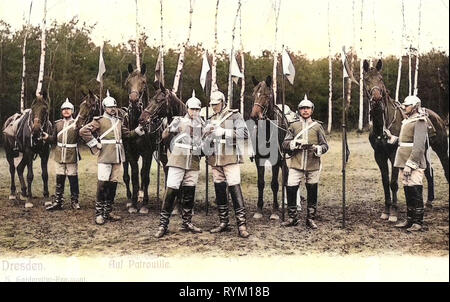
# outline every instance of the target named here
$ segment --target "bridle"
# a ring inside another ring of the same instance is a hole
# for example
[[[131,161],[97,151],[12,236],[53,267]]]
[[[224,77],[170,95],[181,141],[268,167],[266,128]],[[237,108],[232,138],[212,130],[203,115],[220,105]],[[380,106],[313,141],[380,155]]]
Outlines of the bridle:
[[[257,106],[261,108],[262,110],[262,119],[266,120],[267,119],[267,113],[271,103],[271,101],[273,101],[274,96],[272,90],[271,91],[269,94],[262,94],[263,97],[264,95],[264,99],[267,99],[267,105],[263,105],[258,102],[254,101],[254,106]],[[261,99],[262,99],[260,96],[258,97]]]

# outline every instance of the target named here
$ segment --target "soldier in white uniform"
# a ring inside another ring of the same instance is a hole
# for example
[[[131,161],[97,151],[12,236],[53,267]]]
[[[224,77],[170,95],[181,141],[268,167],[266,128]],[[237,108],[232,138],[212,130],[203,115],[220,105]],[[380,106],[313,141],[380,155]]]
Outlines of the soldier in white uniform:
[[[95,223],[100,225],[104,224],[107,220],[114,221],[119,220],[122,218],[112,213],[112,208],[115,198],[117,185],[121,174],[121,167],[125,157],[122,138],[131,138],[140,135],[146,134],[140,125],[132,131],[129,131],[124,125],[115,99],[107,92],[107,96],[102,103],[105,110],[103,116],[94,117],[94,120],[83,127],[79,131],[80,135],[86,143],[91,149],[94,154],[98,154],[98,173],[97,196],[95,207]]]
[[[53,154],[56,165],[56,178],[55,199],[52,205],[49,206],[45,209],[50,211],[61,210],[64,199],[64,190],[66,175],[69,180],[71,195],[71,204],[73,209],[80,209],[78,197],[79,197],[78,166],[79,153],[78,151],[79,129],[77,128],[76,121],[72,116],[74,109],[73,105],[67,98],[61,106],[61,113],[63,118],[55,122],[54,130],[52,134],[43,133],[43,139],[47,141],[48,143],[56,145]]]
[[[315,220],[317,210],[318,184],[320,176],[321,166],[321,156],[327,152],[329,148],[321,122],[311,118],[314,109],[314,105],[306,96],[299,104],[299,120],[290,124],[288,132],[282,145],[284,150],[290,154],[289,170],[288,181],[286,190],[287,194],[288,210],[289,219],[281,224],[283,226],[290,227],[298,224],[298,218],[296,202],[297,196],[297,191],[304,178],[307,191],[307,214],[306,225],[313,229],[317,228]]]
[[[208,147],[210,151],[205,152],[208,156],[208,164],[212,166],[213,177],[220,222],[219,226],[209,231],[215,233],[226,231],[229,225],[229,219],[228,200],[226,192],[227,186],[232,200],[238,227],[238,233],[240,237],[248,238],[250,234],[248,233],[246,225],[246,211],[240,183],[241,181],[239,164],[243,163],[242,150],[238,144],[248,137],[248,129],[241,115],[237,109],[231,109],[227,108],[224,94],[219,91],[212,91],[210,99],[210,104],[214,112],[210,119],[205,131],[208,135],[205,143]]]
[[[164,131],[162,135],[163,142],[168,146],[168,165],[167,185],[161,212],[159,227],[154,237],[161,238],[167,233],[170,216],[174,208],[174,202],[181,188],[182,226],[182,230],[194,233],[202,233],[201,229],[195,226],[192,222],[192,215],[194,204],[195,191],[198,180],[201,151],[202,134],[204,123],[199,115],[201,107],[201,101],[195,97],[195,91],[192,96],[186,103],[189,112],[184,116],[179,116],[174,118],[171,123]]]
[[[428,122],[427,115],[425,111],[420,110],[421,100],[416,96],[407,96],[404,101],[405,112],[408,117],[402,121],[402,125],[399,137],[399,146],[397,150],[394,165],[400,169],[399,174],[399,181],[403,183],[407,209],[407,217],[406,221],[397,224],[396,227],[401,228],[407,228],[408,231],[418,231],[422,229],[424,213],[423,190],[423,182],[424,172],[427,166],[426,155],[425,157],[428,141]]]

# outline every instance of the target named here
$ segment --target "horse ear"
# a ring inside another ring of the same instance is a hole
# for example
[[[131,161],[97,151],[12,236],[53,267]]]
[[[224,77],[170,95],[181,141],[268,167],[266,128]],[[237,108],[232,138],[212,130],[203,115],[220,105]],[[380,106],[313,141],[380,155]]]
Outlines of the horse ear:
[[[259,82],[254,75],[253,77],[252,75],[252,81],[254,86],[256,86],[260,83]]]
[[[268,75],[265,81],[267,87],[271,87],[272,85],[272,78],[269,74],[269,77]]]
[[[367,60],[364,60],[363,64],[363,68],[365,72],[368,72],[369,68],[369,64]]]
[[[141,66],[141,74],[144,75],[145,75],[146,71],[146,65],[144,62]]]
[[[159,87],[161,90],[161,91],[165,92],[166,89],[162,83],[163,82],[159,82]]]
[[[379,59],[376,66],[376,68],[379,72],[382,68],[382,66],[383,64],[381,59]]]
[[[131,63],[129,63],[128,66],[128,72],[131,74],[133,71],[133,67]]]
[[[158,84],[160,84],[158,80],[157,80],[153,82],[153,87],[155,91],[159,89],[160,85]]]

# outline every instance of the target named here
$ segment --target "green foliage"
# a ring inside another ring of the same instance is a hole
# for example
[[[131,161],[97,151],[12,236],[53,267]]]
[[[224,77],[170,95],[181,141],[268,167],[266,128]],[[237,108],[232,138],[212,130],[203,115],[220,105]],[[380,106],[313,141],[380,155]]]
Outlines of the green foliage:
[[[52,23],[48,28],[44,88],[50,94],[51,120],[59,119],[59,107],[67,96],[77,107],[82,97],[82,91],[86,92],[90,89],[99,94],[99,84],[96,80],[98,68],[99,47],[95,46],[90,37],[94,26],[79,23],[75,19],[63,24]],[[13,32],[8,24],[0,20],[0,122],[19,110],[22,66],[22,50],[25,28]],[[295,81],[293,86],[286,81],[286,104],[295,109],[305,93],[316,105],[314,117],[326,123],[328,118],[328,59],[309,60],[302,52],[291,55],[296,71]],[[448,118],[448,86],[449,56],[443,52],[434,50],[420,56],[419,83],[419,95],[425,106],[439,113],[444,118]],[[127,67],[129,63],[135,64],[135,41],[113,45],[107,40],[104,46],[104,57],[107,71],[104,76],[104,90],[108,89],[122,107],[127,105],[127,92],[124,86],[124,82],[128,74]],[[196,95],[205,106],[209,101],[199,82],[202,61],[203,45],[196,45],[186,48],[184,70],[179,91],[183,100],[189,99],[194,88]],[[245,52],[245,118],[249,115],[253,102],[253,90],[252,75],[261,81],[272,74],[273,61],[272,52],[265,50],[258,57]],[[27,64],[26,77],[26,108],[30,105],[35,93],[37,82],[40,52],[40,39],[41,33],[39,27],[30,27],[27,41],[26,60]],[[337,54],[333,59],[333,129],[340,129],[342,108],[342,64]],[[154,68],[160,48],[147,45],[147,37],[144,33],[140,39],[140,47],[142,54],[142,62],[147,65],[148,84],[152,83],[154,78]],[[383,77],[392,97],[395,96],[398,62],[396,57],[390,56],[383,59]],[[228,53],[220,52],[217,59],[217,85],[227,95],[229,66]],[[171,89],[176,69],[179,50],[166,49],[164,61],[165,65],[165,86]],[[359,106],[359,86],[352,85],[352,100],[348,112],[348,125],[351,129],[357,126]],[[400,101],[408,95],[408,58],[404,56],[400,92]],[[239,106],[240,85],[235,85],[233,96],[235,109]],[[359,60],[354,60],[354,75],[359,80]],[[281,76],[278,76],[278,98],[277,102],[281,104]],[[367,100],[365,100],[365,124],[367,121]],[[150,84],[150,94],[155,92]]]

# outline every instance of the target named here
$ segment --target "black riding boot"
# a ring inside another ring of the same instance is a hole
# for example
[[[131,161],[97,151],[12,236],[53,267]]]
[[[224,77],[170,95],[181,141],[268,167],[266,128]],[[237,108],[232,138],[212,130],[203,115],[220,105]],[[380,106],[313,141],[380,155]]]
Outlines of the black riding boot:
[[[160,238],[164,236],[166,233],[168,228],[170,216],[172,212],[173,211],[175,198],[177,197],[179,190],[180,189],[175,189],[168,187],[166,189],[164,200],[162,205],[162,209],[160,215],[160,221],[158,230],[156,234],[155,235],[156,238]]]
[[[413,210],[413,223],[410,228],[406,230],[412,232],[415,231],[419,231],[422,229],[424,213],[423,191],[423,186],[418,185],[410,187],[412,188],[412,199],[414,199],[414,204],[415,206]]]
[[[48,206],[45,210],[51,211],[58,210],[62,210],[62,206],[64,199],[64,190],[66,175],[56,175],[56,185],[55,196],[55,200],[52,205]]]
[[[112,213],[114,201],[116,193],[117,186],[117,182],[108,181],[107,184],[108,189],[107,191],[105,204],[106,208],[105,213],[105,219],[107,219],[111,221],[116,221],[121,220],[121,217]]]
[[[103,225],[105,223],[104,214],[105,205],[106,201],[107,187],[107,182],[99,180],[97,184],[97,190],[95,206],[95,223],[99,225]]]
[[[228,186],[229,190],[233,204],[234,209],[238,227],[239,236],[244,238],[248,238],[250,235],[247,230],[246,223],[246,209],[245,209],[243,196],[240,184],[232,186]]]
[[[297,196],[298,186],[286,186],[287,201],[288,207],[287,206],[288,217],[287,221],[281,223],[281,226],[285,227],[289,227],[298,225],[298,215],[296,202],[297,200]]]
[[[201,229],[195,226],[192,222],[192,215],[194,204],[195,190],[195,186],[183,186],[182,189],[182,197],[181,201],[182,209],[182,230],[185,231],[189,231],[193,233],[201,233],[202,231]]]
[[[79,195],[79,185],[78,176],[76,175],[70,175],[72,176],[68,176],[70,186],[71,196],[71,204],[72,208],[78,210],[80,209],[79,200],[78,201]]]
[[[412,191],[414,188],[410,186],[404,186],[404,190],[406,203],[407,209],[407,217],[405,221],[397,224],[394,226],[397,228],[409,228],[412,226],[413,222],[414,212],[415,208],[413,202],[414,204],[414,200],[412,200],[412,196],[413,192]]]
[[[215,189],[216,198],[216,202],[218,206],[218,210],[220,225],[210,230],[211,233],[217,233],[229,230],[229,214],[228,201],[227,197],[226,190],[227,185],[225,181],[220,183],[214,183]]]
[[[307,214],[306,225],[311,228],[313,229],[317,229],[317,226],[314,221],[316,217],[317,207],[318,185],[317,183],[313,184],[310,184],[306,183],[307,193]]]

